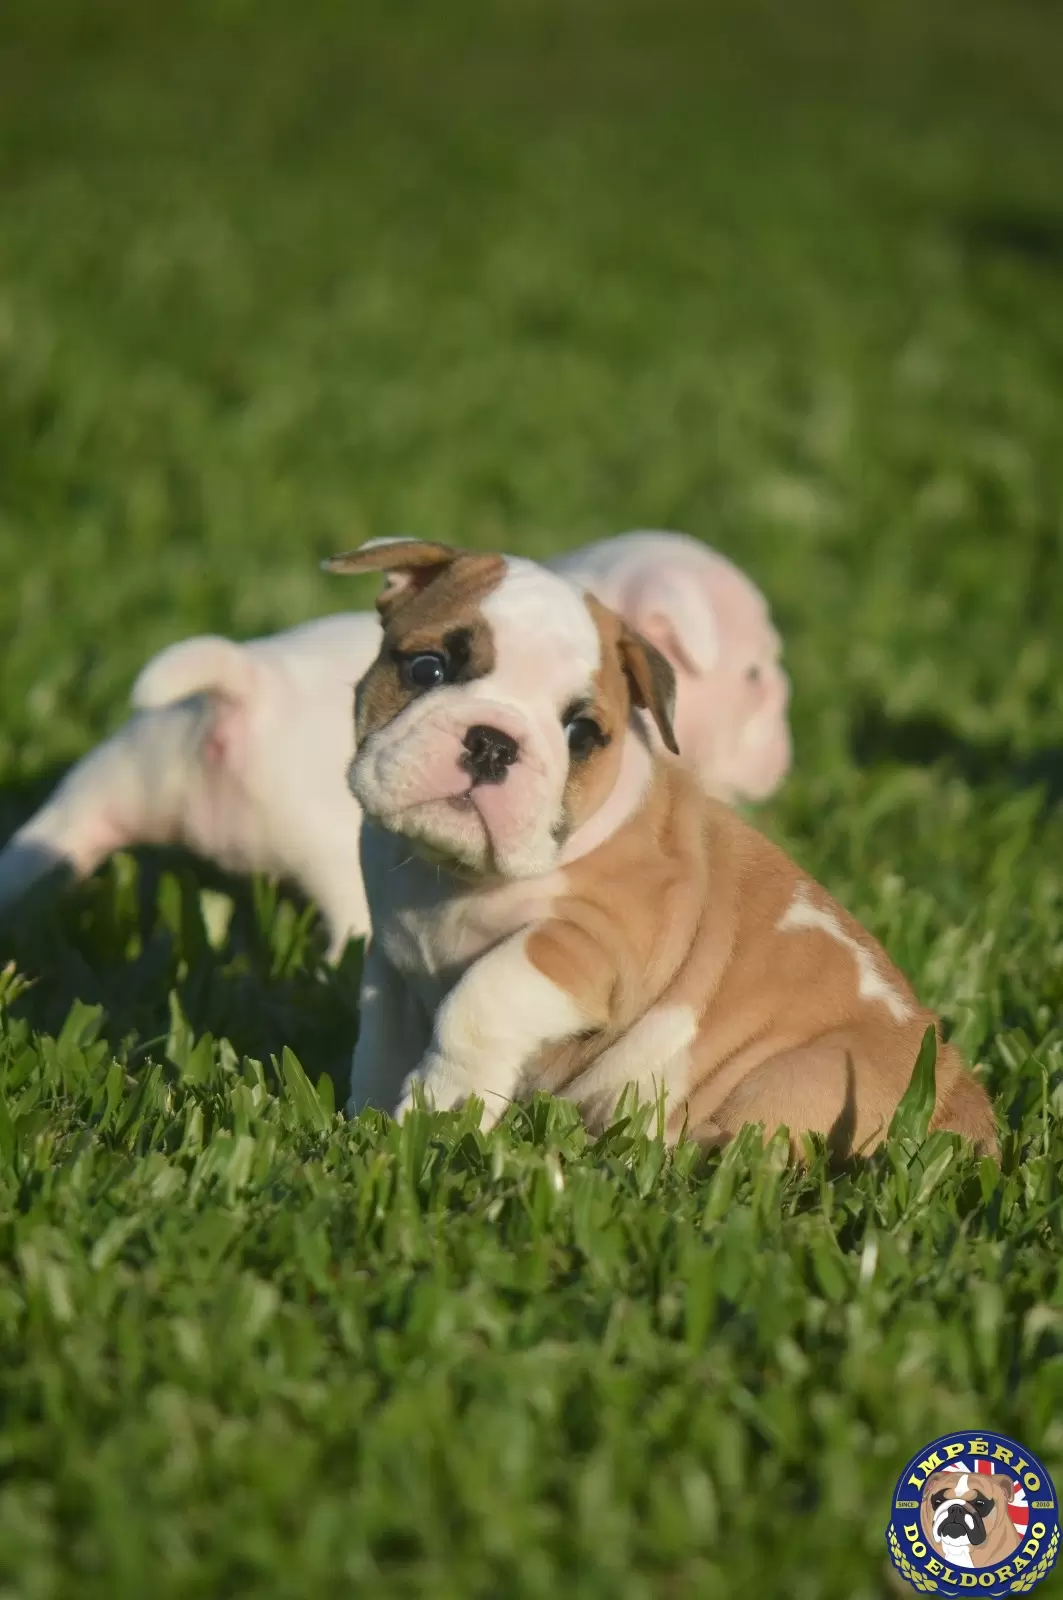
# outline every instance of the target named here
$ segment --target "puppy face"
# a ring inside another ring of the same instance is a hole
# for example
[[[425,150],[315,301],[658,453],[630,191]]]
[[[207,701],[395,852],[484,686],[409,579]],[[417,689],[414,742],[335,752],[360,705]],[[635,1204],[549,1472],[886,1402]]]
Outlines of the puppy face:
[[[739,570],[714,553],[700,549],[682,556],[625,597],[624,610],[675,667],[679,686],[677,731],[684,757],[696,767],[704,788],[725,800],[766,798],[777,788],[791,765],[791,744],[788,718],[789,680],[780,663],[781,643],[763,596]]]
[[[1020,1537],[1006,1510],[1014,1496],[1014,1482],[1006,1473],[980,1474],[950,1471],[934,1473],[923,1486],[920,1515],[923,1531],[934,1549],[956,1558],[969,1551],[969,1564],[981,1566],[1000,1559],[1018,1545]]]
[[[701,764],[703,782],[727,800],[737,796],[760,801],[775,791],[789,769],[792,754],[788,717],[790,682],[780,662],[781,643],[762,597],[749,585],[736,581],[726,609],[720,608],[717,624],[720,646],[717,663],[700,677],[696,694],[687,698],[691,716],[701,722],[693,737],[703,755]]]
[[[550,870],[571,833],[599,809],[615,785],[633,705],[648,707],[672,749],[671,707],[675,681],[666,662],[615,615],[564,580],[532,562],[403,541],[372,545],[327,563],[335,571],[385,570],[388,581],[378,603],[384,626],[381,651],[356,690],[357,753],[350,770],[350,787],[367,814],[390,831],[404,836],[424,855],[484,876],[526,878]]]

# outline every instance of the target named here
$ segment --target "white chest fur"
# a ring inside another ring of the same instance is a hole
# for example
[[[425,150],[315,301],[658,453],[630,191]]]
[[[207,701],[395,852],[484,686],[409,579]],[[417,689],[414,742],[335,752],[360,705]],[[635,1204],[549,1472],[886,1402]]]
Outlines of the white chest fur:
[[[362,864],[369,900],[374,909],[374,936],[391,965],[408,980],[431,1013],[471,964],[505,938],[547,917],[565,885],[561,870],[537,878],[485,885],[464,883],[457,875],[414,854],[409,841],[365,821],[362,828]]]

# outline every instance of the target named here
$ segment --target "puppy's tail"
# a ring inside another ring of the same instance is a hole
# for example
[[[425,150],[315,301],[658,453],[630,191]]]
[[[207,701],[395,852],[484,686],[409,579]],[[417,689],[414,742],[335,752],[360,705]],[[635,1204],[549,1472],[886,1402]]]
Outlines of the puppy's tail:
[[[973,1143],[977,1153],[999,1160],[999,1144],[992,1104],[982,1084],[967,1069],[961,1069],[950,1086],[945,1089],[930,1123],[931,1131],[941,1128],[959,1133]]]
[[[199,694],[217,694],[233,700],[242,700],[248,692],[254,668],[253,660],[245,647],[221,636],[205,635],[184,640],[161,651],[141,670],[131,690],[131,704],[139,710],[153,709],[173,704]]]

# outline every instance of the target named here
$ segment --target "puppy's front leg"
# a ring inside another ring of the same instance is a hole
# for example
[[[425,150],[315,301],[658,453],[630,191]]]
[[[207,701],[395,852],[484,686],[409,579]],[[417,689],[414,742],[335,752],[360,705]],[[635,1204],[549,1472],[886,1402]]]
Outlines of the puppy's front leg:
[[[405,1085],[399,1117],[412,1106],[416,1085],[423,1085],[425,1098],[438,1109],[454,1108],[472,1094],[484,1099],[484,1127],[497,1123],[519,1088],[524,1070],[543,1046],[597,1029],[606,1019],[610,981],[604,953],[579,929],[553,922],[514,935],[474,962],[451,991],[436,1014],[431,1046]]]
[[[359,1032],[352,1060],[347,1111],[349,1117],[368,1107],[393,1112],[402,1094],[403,1084],[425,1051],[431,1033],[419,1000],[399,972],[394,968],[372,938],[365,952],[359,999]]]

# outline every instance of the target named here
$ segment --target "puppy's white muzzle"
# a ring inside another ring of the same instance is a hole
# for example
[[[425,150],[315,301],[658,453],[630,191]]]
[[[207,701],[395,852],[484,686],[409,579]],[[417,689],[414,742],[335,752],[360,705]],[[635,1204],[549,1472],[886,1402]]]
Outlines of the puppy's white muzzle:
[[[350,789],[368,814],[391,831],[401,833],[438,854],[482,870],[494,870],[506,877],[531,875],[549,869],[558,853],[553,831],[559,819],[567,769],[567,752],[560,726],[532,716],[510,703],[476,691],[473,685],[434,690],[363,742],[349,770]]]

